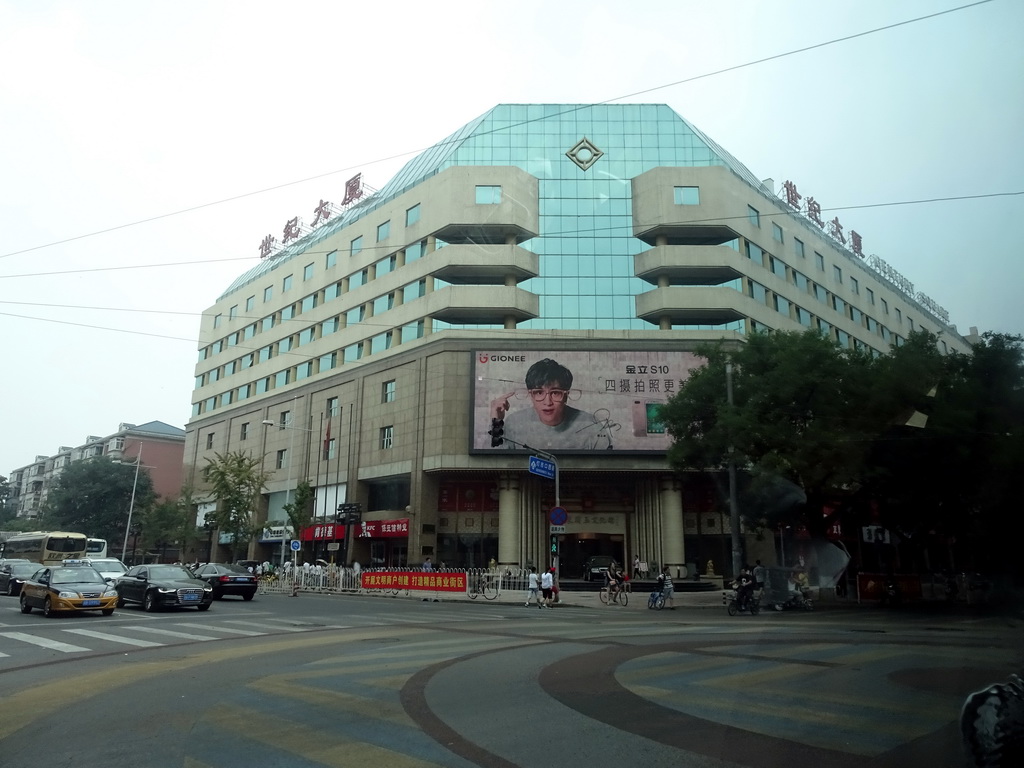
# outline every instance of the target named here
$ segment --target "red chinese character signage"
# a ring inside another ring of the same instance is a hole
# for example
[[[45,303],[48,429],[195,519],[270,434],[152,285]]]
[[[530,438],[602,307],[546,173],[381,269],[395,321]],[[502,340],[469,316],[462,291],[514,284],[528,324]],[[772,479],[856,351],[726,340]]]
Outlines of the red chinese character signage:
[[[361,587],[365,589],[425,591],[465,592],[467,587],[467,576],[465,572],[392,571],[376,572],[369,572],[363,571],[361,575]]]
[[[314,212],[315,217],[311,226],[316,227],[330,219],[333,212],[331,202],[321,199]]]
[[[783,186],[786,203],[798,211],[800,208],[800,201],[802,197],[798,192],[795,183],[791,181],[786,181]]]
[[[363,196],[361,173],[348,180],[345,185],[345,194],[342,202],[342,206],[348,205],[354,202]]]
[[[271,255],[276,245],[276,239],[271,235],[267,235],[260,244],[260,258],[265,259]]]
[[[370,538],[407,538],[409,533],[409,518],[388,520],[371,520],[358,523],[352,526],[352,533],[353,537]],[[343,524],[329,523],[322,523],[303,529],[301,539],[306,542],[317,541],[332,541],[345,539],[347,527]]]

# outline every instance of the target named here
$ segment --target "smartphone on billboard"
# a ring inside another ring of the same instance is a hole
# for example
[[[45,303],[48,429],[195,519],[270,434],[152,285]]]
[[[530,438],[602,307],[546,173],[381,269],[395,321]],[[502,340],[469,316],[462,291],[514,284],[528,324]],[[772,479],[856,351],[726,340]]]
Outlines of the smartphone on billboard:
[[[633,435],[637,437],[644,437],[650,435],[662,435],[667,432],[660,414],[662,403],[654,401],[648,401],[634,400],[632,407]]]

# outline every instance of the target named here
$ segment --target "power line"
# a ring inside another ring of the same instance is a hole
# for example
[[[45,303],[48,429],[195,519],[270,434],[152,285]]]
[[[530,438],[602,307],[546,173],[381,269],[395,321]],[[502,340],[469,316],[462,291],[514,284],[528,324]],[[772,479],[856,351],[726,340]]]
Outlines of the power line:
[[[1024,190],[1019,191],[999,192],[864,204],[821,207],[821,212],[831,212],[961,201],[1019,196],[1024,195]],[[252,257],[233,258],[152,264],[124,265],[109,267],[98,267],[47,272],[0,275],[0,279],[54,276],[111,271],[185,266],[217,262],[250,261]],[[632,225],[625,225],[621,227],[598,227],[590,229],[565,230],[537,235],[533,240],[551,237],[584,236],[607,234],[619,230],[632,232]],[[684,222],[666,222],[666,224],[691,224],[714,223],[747,219],[746,215],[727,216],[704,219],[688,219]],[[395,250],[391,245],[371,245],[363,248],[363,252],[378,251],[390,253]],[[338,249],[318,250],[312,248],[302,251],[301,256],[323,255]],[[765,213],[759,214],[765,218],[794,215],[799,212],[794,210],[775,213]]]
[[[992,0],[978,0],[968,4],[860,32],[713,71],[586,105],[580,105],[556,114],[526,120],[514,125],[520,125],[559,116],[591,107],[610,103],[689,83],[833,45],[960,11],[992,2]],[[60,245],[188,213],[305,183],[370,165],[386,162],[422,152],[430,147],[422,147],[375,160],[260,189],[150,217],[0,255],[0,259]],[[515,126],[511,125],[496,128],[492,131],[506,130]],[[432,146],[442,146],[442,142]]]

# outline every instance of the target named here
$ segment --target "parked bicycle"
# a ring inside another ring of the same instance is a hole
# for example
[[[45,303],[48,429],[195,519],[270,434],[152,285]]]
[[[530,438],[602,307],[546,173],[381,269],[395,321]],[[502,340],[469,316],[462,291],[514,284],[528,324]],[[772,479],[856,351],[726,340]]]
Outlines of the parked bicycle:
[[[467,596],[472,600],[481,595],[488,600],[493,600],[497,598],[499,593],[497,581],[489,575],[481,575],[472,580],[467,591]]]

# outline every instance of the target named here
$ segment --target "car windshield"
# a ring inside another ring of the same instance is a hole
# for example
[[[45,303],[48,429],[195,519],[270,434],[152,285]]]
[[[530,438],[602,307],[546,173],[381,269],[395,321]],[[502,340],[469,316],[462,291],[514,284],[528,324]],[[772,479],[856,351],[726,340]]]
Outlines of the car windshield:
[[[95,569],[106,572],[114,572],[123,573],[127,570],[123,564],[118,560],[114,559],[106,560],[94,559],[89,561]]]
[[[98,572],[91,568],[79,567],[67,567],[53,570],[51,577],[51,584],[95,583],[105,583],[104,579]]]
[[[15,564],[9,568],[12,576],[19,578],[27,578],[36,572],[39,568],[38,564],[30,563],[25,563],[21,564]]]
[[[161,566],[154,566],[150,568],[150,579],[172,580],[193,579],[193,575],[186,569],[180,566],[167,565]]]

